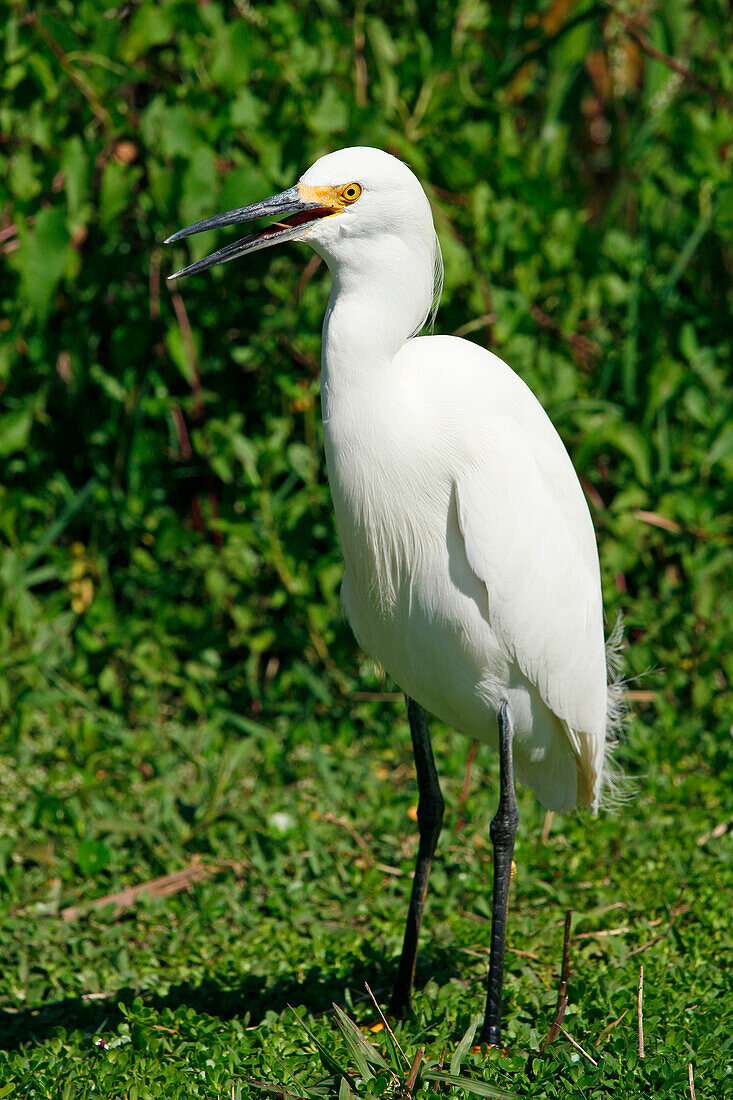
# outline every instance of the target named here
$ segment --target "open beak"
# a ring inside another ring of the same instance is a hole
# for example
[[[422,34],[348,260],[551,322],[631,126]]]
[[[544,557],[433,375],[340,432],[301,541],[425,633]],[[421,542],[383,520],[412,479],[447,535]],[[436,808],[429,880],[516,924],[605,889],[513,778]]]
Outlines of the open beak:
[[[333,207],[323,205],[314,194],[310,197],[305,196],[308,189],[297,185],[281,193],[263,201],[207,218],[177,232],[166,239],[165,244],[169,244],[200,232],[219,227],[250,222],[260,218],[282,219],[275,224],[268,226],[230,244],[168,277],[174,279],[204,271],[216,265],[268,247],[282,241],[298,240],[306,235],[309,223],[334,213]]]

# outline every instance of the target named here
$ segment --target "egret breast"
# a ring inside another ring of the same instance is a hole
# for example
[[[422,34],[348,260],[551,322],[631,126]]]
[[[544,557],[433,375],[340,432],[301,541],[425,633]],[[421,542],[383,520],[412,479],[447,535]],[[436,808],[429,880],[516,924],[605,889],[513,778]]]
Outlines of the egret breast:
[[[468,734],[493,741],[495,727],[492,704],[510,679],[509,665],[489,627],[486,589],[468,566],[458,523],[453,487],[445,469],[435,470],[427,447],[400,447],[400,433],[389,432],[389,418],[381,417],[370,434],[363,426],[355,443],[353,434],[343,441],[337,424],[326,427],[326,450],[337,525],[346,566],[342,592],[344,610],[360,646],[409,694],[435,715]],[[409,424],[401,420],[402,438],[410,435]]]

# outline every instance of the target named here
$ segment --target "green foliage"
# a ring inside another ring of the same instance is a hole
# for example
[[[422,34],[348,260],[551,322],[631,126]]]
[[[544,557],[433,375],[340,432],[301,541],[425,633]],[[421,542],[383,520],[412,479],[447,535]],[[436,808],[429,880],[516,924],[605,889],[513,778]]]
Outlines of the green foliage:
[[[731,273],[733,269],[733,58],[727,7],[719,0],[673,0],[642,15],[634,4],[377,4],[147,0],[119,7],[63,0],[31,6],[14,0],[0,29],[0,589],[0,907],[3,943],[0,1096],[222,1096],[252,1077],[303,1095],[324,1069],[285,1004],[307,1005],[309,1029],[362,1089],[365,1052],[329,1003],[345,1004],[350,1019],[373,1021],[361,998],[365,979],[383,998],[398,948],[411,853],[409,741],[399,708],[353,694],[385,687],[359,655],[338,610],[340,566],[322,456],[318,402],[319,335],[329,278],[301,247],[264,252],[168,290],[164,274],[211,250],[206,238],[163,250],[160,241],[183,224],[288,187],[317,155],[346,144],[376,144],[407,158],[429,190],[447,268],[438,328],[492,346],[533,388],[557,425],[584,480],[599,536],[609,622],[624,611],[632,688],[652,693],[633,718],[621,762],[639,780],[632,805],[591,825],[565,820],[543,845],[539,812],[525,795],[510,936],[525,954],[509,959],[506,1058],[455,1051],[480,1001],[486,954],[491,790],[469,796],[471,838],[450,822],[433,880],[416,1017],[396,1030],[403,1047],[463,1074],[518,1095],[683,1096],[693,1061],[700,1095],[730,1096],[730,974],[718,962],[730,945],[730,835],[696,841],[730,816],[731,552]],[[567,1029],[600,1062],[597,1069],[560,1037],[539,1053],[554,1014],[559,922],[568,904],[579,914]],[[141,901],[133,910],[90,909],[92,899],[188,865],[195,856],[221,872],[184,894]],[[466,747],[460,738],[438,736],[441,770],[455,806]],[[638,962],[647,968],[647,1058],[635,1053]],[[375,1070],[366,1095],[387,1095],[393,1079]],[[72,904],[88,913],[83,921],[58,918]],[[414,1096],[436,1094],[426,1078]],[[479,778],[494,773],[479,755]]]

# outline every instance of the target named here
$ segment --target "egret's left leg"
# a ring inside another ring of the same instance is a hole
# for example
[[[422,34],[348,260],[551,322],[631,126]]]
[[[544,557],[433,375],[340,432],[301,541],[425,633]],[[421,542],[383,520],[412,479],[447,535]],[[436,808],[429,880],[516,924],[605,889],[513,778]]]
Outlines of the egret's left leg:
[[[390,1004],[390,1013],[399,1016],[410,1009],[419,934],[433,856],[442,825],[444,805],[432,751],[427,717],[424,711],[414,700],[406,697],[416,768],[419,796],[417,812],[420,840],[401,957]]]
[[[503,701],[498,712],[500,766],[500,797],[497,812],[491,823],[490,833],[494,850],[494,871],[490,960],[485,1017],[479,1041],[492,1046],[500,1046],[501,1036],[501,1016],[508,896],[513,852],[518,821],[518,812],[514,784],[512,746],[513,732],[506,701]]]

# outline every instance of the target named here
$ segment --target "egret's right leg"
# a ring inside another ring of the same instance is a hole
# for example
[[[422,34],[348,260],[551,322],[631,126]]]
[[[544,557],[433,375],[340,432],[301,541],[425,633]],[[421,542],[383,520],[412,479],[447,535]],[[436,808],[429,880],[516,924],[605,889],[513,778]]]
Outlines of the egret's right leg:
[[[514,783],[512,742],[513,731],[506,701],[502,701],[498,711],[500,774],[500,796],[498,809],[491,823],[490,831],[494,852],[494,870],[490,959],[485,1016],[479,1042],[498,1047],[501,1045],[501,1015],[508,899],[513,852],[518,822],[518,811]]]
[[[401,957],[390,1004],[390,1012],[398,1016],[410,1010],[418,940],[433,855],[442,826],[444,805],[432,751],[427,717],[424,711],[414,700],[406,697],[416,768],[419,796],[417,812],[420,840]]]

